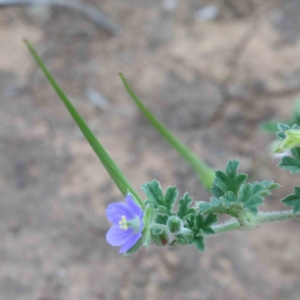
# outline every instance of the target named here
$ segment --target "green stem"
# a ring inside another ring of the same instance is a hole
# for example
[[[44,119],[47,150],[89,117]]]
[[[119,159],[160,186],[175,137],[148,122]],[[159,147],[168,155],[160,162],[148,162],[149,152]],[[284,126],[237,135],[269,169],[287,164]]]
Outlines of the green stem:
[[[238,220],[236,219],[230,219],[229,221],[225,222],[222,224],[220,224],[212,226],[212,228],[215,232],[215,234],[221,233],[234,230],[236,229],[240,229],[242,227]]]
[[[152,223],[150,226],[151,229],[158,229],[166,231],[169,231],[168,226],[163,224],[156,223]],[[182,228],[180,234],[185,235],[191,236],[193,235],[193,231],[187,228]]]
[[[193,236],[194,232],[191,230],[187,228],[182,228],[181,230],[181,234],[187,236]]]
[[[249,226],[249,224],[246,219],[245,216],[245,215],[242,209],[238,212],[236,219],[237,218],[238,221],[241,226],[242,227],[246,229],[252,229]]]
[[[156,223],[152,223],[150,226],[151,229],[158,229],[162,230],[167,231],[168,229],[167,225]]]
[[[252,228],[255,227],[260,224],[263,223],[271,222],[276,221],[281,221],[291,219],[300,218],[300,212],[295,213],[291,210],[287,211],[275,212],[259,212],[256,217],[252,217],[254,221],[251,223],[255,222],[255,226],[250,227]],[[222,233],[238,229],[246,229],[244,230],[251,229],[247,226],[242,226],[238,220],[236,219],[231,219],[223,224],[219,224],[212,227],[216,234]]]
[[[294,214],[292,210],[287,210],[289,211],[273,212],[262,212],[258,213],[257,218],[257,224],[269,222],[286,220],[291,219],[299,218],[300,216],[300,212],[295,213]]]

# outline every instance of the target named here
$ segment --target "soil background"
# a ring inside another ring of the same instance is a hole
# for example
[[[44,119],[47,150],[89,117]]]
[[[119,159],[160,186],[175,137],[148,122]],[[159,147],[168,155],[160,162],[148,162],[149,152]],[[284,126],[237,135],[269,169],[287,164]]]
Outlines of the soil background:
[[[209,200],[209,195],[198,181],[193,171],[155,131],[139,112],[122,85],[118,73],[122,71],[141,99],[172,132],[214,168],[223,169],[227,161],[235,158],[241,161],[241,171],[249,173],[250,180],[272,179],[284,186],[267,199],[263,210],[284,210],[284,206],[279,200],[292,191],[299,178],[277,168],[278,160],[268,154],[273,137],[261,131],[260,124],[266,120],[288,118],[300,90],[300,0],[272,1],[248,1],[230,0],[202,1],[90,0],[84,2],[93,5],[121,26],[122,32],[114,37],[78,11],[60,6],[14,6],[0,7],[0,190],[0,300],[116,300],[126,299],[219,300],[300,300],[300,250],[299,221],[275,223],[261,226],[250,232],[233,232],[207,238],[205,253],[198,252],[192,247],[178,247],[142,249],[132,256],[120,256],[118,250],[106,244],[105,235],[110,226],[104,214],[108,203],[124,200],[64,107],[32,59],[22,41],[25,37],[34,44],[45,63],[108,151],[141,195],[140,185],[153,179],[160,180],[164,189],[171,185],[177,185],[181,196],[186,190],[197,200]],[[216,18],[208,21],[202,20],[196,12],[206,5],[213,5],[217,10]]]

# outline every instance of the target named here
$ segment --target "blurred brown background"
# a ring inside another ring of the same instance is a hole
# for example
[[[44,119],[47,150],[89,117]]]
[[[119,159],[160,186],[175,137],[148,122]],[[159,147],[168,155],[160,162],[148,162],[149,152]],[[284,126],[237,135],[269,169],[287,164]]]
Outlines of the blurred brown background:
[[[117,74],[122,71],[142,100],[168,128],[215,168],[224,168],[228,159],[236,158],[242,161],[241,170],[250,174],[251,180],[272,179],[285,186],[268,199],[264,210],[285,209],[278,199],[291,192],[299,177],[290,175],[275,166],[279,162],[268,155],[271,137],[260,131],[259,124],[270,119],[288,117],[300,89],[300,0],[277,1],[235,0],[199,1],[152,0],[86,0],[120,26],[123,33],[114,37],[80,12],[61,6],[0,6],[0,147],[1,151],[0,162],[0,300],[73,300],[170,299],[175,300],[300,299],[300,252],[299,221],[264,225],[250,232],[232,232],[207,239],[205,254],[198,252],[192,247],[159,249],[153,246],[128,257],[122,256],[106,243],[105,235],[110,225],[104,216],[107,203],[123,199],[56,95],[33,61],[21,40],[26,37],[34,44],[44,61],[95,133],[137,190],[142,183],[157,178],[165,188],[176,183],[182,196],[187,189],[196,200],[209,200],[209,194],[203,190],[192,170],[143,118],[128,96]]]

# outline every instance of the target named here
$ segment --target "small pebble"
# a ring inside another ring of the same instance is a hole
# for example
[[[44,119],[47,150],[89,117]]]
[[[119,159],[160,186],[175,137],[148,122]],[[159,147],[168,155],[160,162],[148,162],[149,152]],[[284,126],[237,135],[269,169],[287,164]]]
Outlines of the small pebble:
[[[89,103],[93,106],[104,111],[108,109],[109,105],[109,101],[98,91],[95,88],[91,87],[87,87],[85,91],[85,95]]]
[[[217,19],[220,13],[219,8],[213,5],[207,5],[195,12],[193,17],[195,21],[211,21]]]

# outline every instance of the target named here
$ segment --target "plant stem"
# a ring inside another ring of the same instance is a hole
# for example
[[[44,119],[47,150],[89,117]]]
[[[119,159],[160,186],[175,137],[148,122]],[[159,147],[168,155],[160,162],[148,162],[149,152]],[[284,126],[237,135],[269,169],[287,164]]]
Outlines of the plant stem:
[[[279,221],[291,219],[300,218],[300,212],[295,213],[294,214],[292,210],[287,210],[289,211],[273,212],[259,212],[256,217],[252,218],[256,221],[256,226],[262,223],[277,221]],[[222,224],[217,224],[219,225],[212,226],[212,228],[215,232],[215,234],[217,234],[238,229],[245,229],[243,230],[251,229],[241,225],[239,221],[236,219],[230,219],[230,220]]]
[[[257,222],[258,224],[267,222],[278,221],[286,220],[291,219],[299,218],[300,216],[300,212],[295,213],[294,214],[292,210],[287,210],[289,211],[271,212],[262,212],[258,213],[257,218]]]
[[[181,230],[181,234],[187,236],[193,236],[194,232],[193,234],[193,231],[187,228],[182,228]]]
[[[233,218],[228,221],[222,224],[220,224],[212,226],[212,228],[215,232],[215,234],[221,233],[238,229],[242,228],[242,227],[238,220]]]
[[[243,211],[241,210],[240,210],[237,215],[237,219],[238,221],[241,226],[242,227],[246,229],[250,229],[250,226],[249,228],[248,223],[246,219]]]
[[[156,223],[152,223],[150,226],[151,229],[158,229],[162,230],[167,231],[168,229],[167,225]]]

